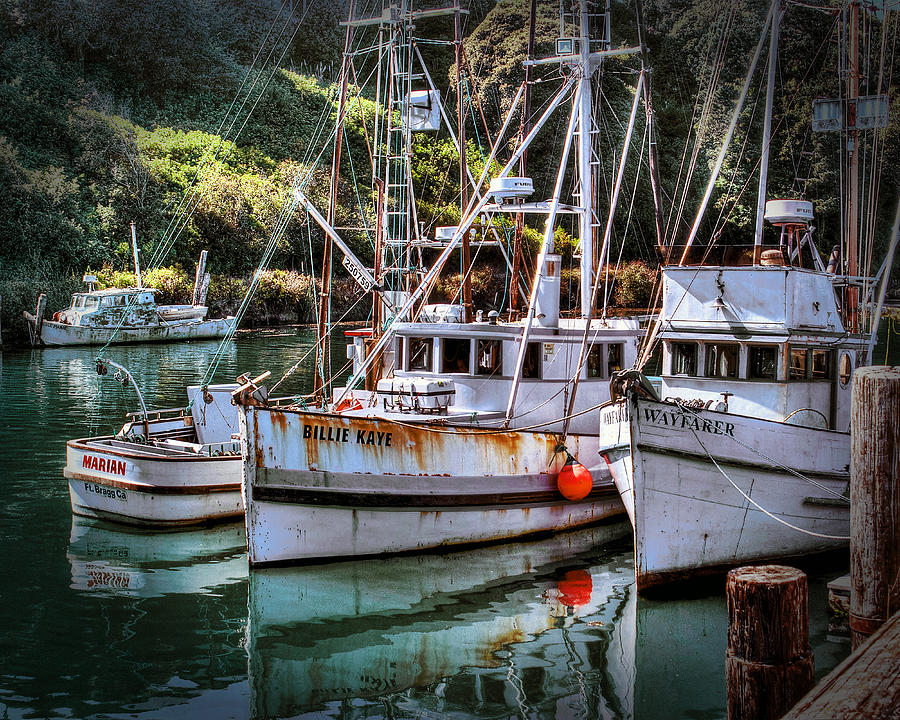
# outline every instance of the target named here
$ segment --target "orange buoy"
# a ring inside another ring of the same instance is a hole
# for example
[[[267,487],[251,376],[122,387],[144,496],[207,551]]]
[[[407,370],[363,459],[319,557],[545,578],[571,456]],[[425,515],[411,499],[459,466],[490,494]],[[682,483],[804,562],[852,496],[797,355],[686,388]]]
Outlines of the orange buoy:
[[[575,501],[583,499],[591,492],[593,481],[589,470],[570,456],[557,477],[557,483],[559,491],[565,498]]]
[[[563,579],[558,580],[557,585],[559,602],[570,607],[578,607],[586,604],[590,602],[592,591],[592,579],[589,573],[583,569],[567,571]]]

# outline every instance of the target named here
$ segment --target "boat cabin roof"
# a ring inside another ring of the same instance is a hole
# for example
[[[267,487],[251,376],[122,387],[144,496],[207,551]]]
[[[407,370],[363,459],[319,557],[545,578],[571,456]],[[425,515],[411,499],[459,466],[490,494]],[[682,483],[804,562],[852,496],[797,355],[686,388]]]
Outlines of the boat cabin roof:
[[[159,289],[146,287],[144,288],[110,288],[102,290],[82,291],[73,294],[77,295],[103,297],[111,296],[128,295],[139,293],[150,293],[155,294]]]

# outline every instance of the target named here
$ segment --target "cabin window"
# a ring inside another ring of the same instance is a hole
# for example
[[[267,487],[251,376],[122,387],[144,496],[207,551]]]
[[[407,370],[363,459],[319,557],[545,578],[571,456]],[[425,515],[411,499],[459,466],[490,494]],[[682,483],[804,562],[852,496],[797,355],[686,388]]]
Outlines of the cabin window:
[[[706,344],[705,351],[705,377],[738,378],[739,345],[735,343],[716,343],[714,344]]]
[[[680,375],[697,376],[697,368],[698,344],[689,342],[687,343],[682,343],[677,342],[671,344],[672,358],[672,365],[671,370],[673,375]]]
[[[80,309],[84,307],[85,303],[85,296],[74,295],[72,299],[72,309]]]
[[[469,360],[471,345],[471,340],[467,339],[453,338],[444,338],[441,360],[441,372],[448,373],[469,373]]]
[[[833,351],[825,349],[815,348],[811,349],[812,361],[810,365],[811,369],[811,379],[816,380],[827,380],[832,379]]]
[[[807,359],[808,353],[806,348],[798,348],[792,347],[790,350],[790,356],[789,379],[794,380],[805,380],[807,376]]]
[[[842,387],[846,387],[851,378],[852,372],[852,363],[849,353],[844,352],[840,354],[839,367],[839,380]]]
[[[98,298],[89,296],[84,298],[84,308],[87,310],[92,310],[98,308]]]
[[[478,350],[476,360],[476,374],[481,375],[487,375],[502,374],[502,342],[499,340],[478,340]]]
[[[620,371],[622,368],[623,348],[624,348],[623,344],[619,343],[617,344],[611,344],[607,345],[607,351],[606,355],[607,361],[607,373],[606,377],[611,377],[616,372]]]
[[[432,340],[429,338],[408,338],[408,368],[411,370],[422,370],[428,372],[432,372]]]
[[[104,296],[101,301],[101,305],[104,307],[111,307],[115,305],[115,296]]]
[[[834,351],[826,348],[791,348],[790,380],[829,380],[833,377]]]
[[[747,378],[753,380],[773,380],[777,379],[777,347],[773,346],[748,346],[748,359]]]
[[[591,346],[588,352],[587,363],[587,378],[603,378],[603,353],[604,347],[601,343]]]
[[[528,379],[541,379],[542,360],[541,355],[541,343],[533,342],[535,343],[528,343],[525,354],[522,373],[522,377]]]

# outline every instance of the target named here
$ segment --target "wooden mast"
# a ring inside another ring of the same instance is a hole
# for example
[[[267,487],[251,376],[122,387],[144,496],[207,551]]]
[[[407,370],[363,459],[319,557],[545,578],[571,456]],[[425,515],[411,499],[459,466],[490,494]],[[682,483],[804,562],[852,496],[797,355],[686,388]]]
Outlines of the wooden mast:
[[[460,190],[461,194],[460,207],[462,213],[468,205],[468,175],[466,154],[465,105],[465,96],[463,84],[463,53],[460,10],[458,5],[454,17],[456,74],[456,82],[458,98],[457,116],[458,126],[460,176]],[[463,235],[461,244],[462,300],[464,311],[464,321],[469,324],[473,319],[473,309],[470,267],[471,263],[470,244],[470,232],[467,228]]]
[[[848,150],[850,154],[847,233],[847,275],[852,278],[858,275],[858,236],[859,212],[859,134],[856,128],[856,107],[859,94],[859,69],[858,50],[859,0],[850,0],[850,16],[849,57],[850,61],[848,95]],[[846,314],[847,330],[851,332],[857,332],[858,288],[851,284],[847,286],[846,305]]]
[[[316,403],[324,408],[327,403],[327,389],[330,382],[330,334],[327,330],[330,312],[332,249],[332,238],[326,233],[323,255],[322,278],[319,300],[317,326],[316,371],[314,375],[314,392]],[[333,227],[335,220],[343,135],[344,120],[349,74],[350,51],[353,29],[352,22],[355,11],[355,0],[350,0],[349,20],[346,31],[341,73],[341,83],[336,124],[335,146],[331,171],[330,195],[327,216],[328,224]]]
[[[523,253],[524,213],[516,213],[516,220],[513,252],[512,275],[510,286],[510,313],[512,321],[518,318],[519,290],[519,276],[522,271],[524,263]],[[532,72],[532,64],[525,62],[525,91],[517,143],[520,144],[529,131]],[[527,61],[533,60],[536,28],[536,0],[531,0],[529,20],[529,32],[527,48]],[[524,176],[526,172],[527,151],[522,153],[519,163],[519,176]]]

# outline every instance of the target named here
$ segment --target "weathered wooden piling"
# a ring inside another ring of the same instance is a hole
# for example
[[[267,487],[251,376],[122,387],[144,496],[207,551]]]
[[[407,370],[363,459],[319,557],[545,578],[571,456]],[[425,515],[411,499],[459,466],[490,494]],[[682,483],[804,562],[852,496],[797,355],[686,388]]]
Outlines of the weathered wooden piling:
[[[900,608],[900,476],[900,367],[875,366],[859,369],[854,373],[851,406],[851,586],[850,623],[852,646],[856,648]]]
[[[32,346],[37,347],[42,344],[41,335],[47,299],[46,294],[41,293],[38,298],[35,311],[35,324],[31,339]]]
[[[195,276],[195,280],[192,297],[192,305],[202,305],[205,299],[205,293],[203,288],[206,275],[205,271],[208,251],[202,250],[199,258]]]
[[[808,636],[808,592],[806,574],[793,568],[776,565],[739,567],[728,573],[726,588],[729,623],[726,663],[727,713],[729,720],[761,720],[781,718],[814,684],[814,659]]]

